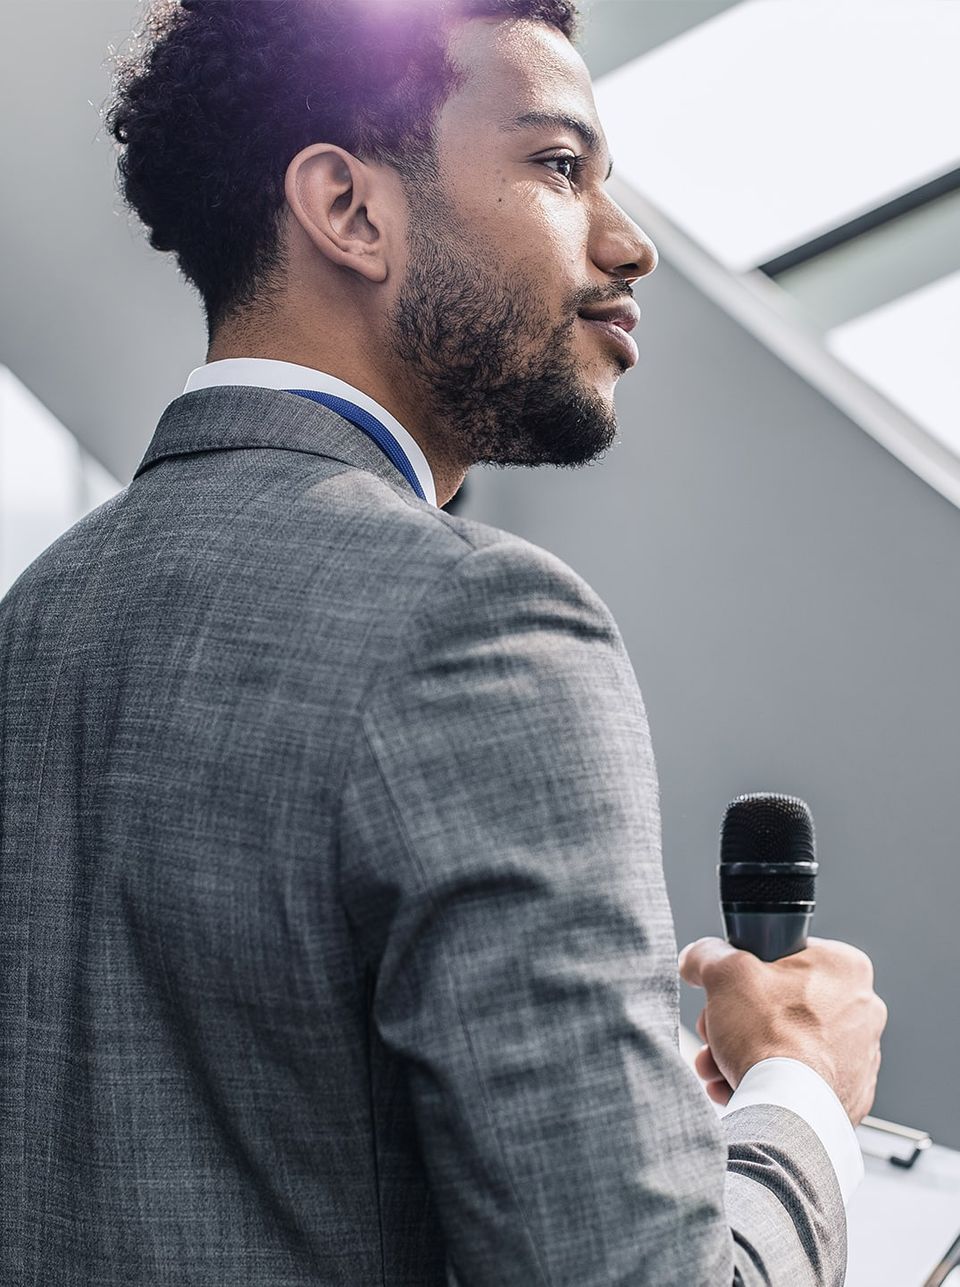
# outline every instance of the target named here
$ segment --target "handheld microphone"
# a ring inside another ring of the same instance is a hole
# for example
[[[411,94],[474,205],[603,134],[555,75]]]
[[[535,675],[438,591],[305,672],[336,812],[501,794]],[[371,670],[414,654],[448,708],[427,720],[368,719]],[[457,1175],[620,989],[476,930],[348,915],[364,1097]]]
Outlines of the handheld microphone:
[[[735,947],[750,951],[764,961],[773,961],[800,951],[805,947],[815,906],[814,890],[817,865],[812,814],[804,801],[795,797],[772,793],[757,793],[739,796],[728,805],[722,827],[720,857],[718,868],[721,909],[728,941]]]

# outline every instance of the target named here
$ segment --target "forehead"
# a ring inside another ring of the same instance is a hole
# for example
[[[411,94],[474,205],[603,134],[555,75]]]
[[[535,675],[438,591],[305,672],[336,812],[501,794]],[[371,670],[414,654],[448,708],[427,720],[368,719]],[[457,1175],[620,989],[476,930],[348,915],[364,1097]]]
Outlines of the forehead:
[[[458,23],[451,32],[448,47],[451,58],[467,73],[465,84],[448,98],[440,114],[440,132],[448,136],[501,130],[518,116],[534,113],[564,114],[587,120],[602,138],[588,70],[580,55],[560,31],[544,23],[527,20],[478,18]],[[509,140],[512,134],[503,132],[502,139]]]

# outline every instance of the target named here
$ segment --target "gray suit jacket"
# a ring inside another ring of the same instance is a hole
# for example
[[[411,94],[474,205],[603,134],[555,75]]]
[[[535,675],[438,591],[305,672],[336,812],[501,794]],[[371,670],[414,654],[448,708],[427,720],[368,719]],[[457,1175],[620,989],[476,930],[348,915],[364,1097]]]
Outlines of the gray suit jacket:
[[[745,1108],[720,1123],[678,1051],[676,943],[661,867],[657,782],[643,705],[617,626],[596,593],[554,556],[508,534],[425,505],[375,445],[335,413],[287,392],[229,386],[188,393],[170,404],[131,485],[52,544],[0,603],[0,1278],[5,1287],[303,1286],[692,1287],[709,1284],[841,1284],[845,1266],[845,1219],[837,1182],[821,1142],[803,1120],[782,1108]]]

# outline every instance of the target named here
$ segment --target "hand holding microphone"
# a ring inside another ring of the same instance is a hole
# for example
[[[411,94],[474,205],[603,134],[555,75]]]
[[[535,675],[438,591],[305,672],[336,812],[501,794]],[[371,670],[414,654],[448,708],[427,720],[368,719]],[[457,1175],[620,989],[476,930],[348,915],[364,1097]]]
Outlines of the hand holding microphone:
[[[816,1070],[831,1085],[855,1126],[868,1113],[873,1102],[880,1059],[879,1039],[886,1022],[886,1006],[873,990],[873,966],[866,954],[846,943],[806,936],[814,908],[814,881],[817,869],[812,822],[807,805],[793,797],[767,794],[741,797],[730,805],[724,822],[720,868],[721,903],[728,939],[701,938],[680,952],[680,975],[687,983],[705,988],[706,1003],[696,1028],[705,1043],[694,1063],[711,1099],[725,1104],[747,1069],[764,1059],[778,1056],[798,1059]]]

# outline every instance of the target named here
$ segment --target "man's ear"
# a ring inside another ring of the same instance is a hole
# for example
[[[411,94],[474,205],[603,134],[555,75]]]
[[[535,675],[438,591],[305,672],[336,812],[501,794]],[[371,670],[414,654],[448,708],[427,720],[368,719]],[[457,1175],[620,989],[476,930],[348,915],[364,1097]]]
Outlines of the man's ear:
[[[317,143],[304,148],[290,163],[285,174],[285,196],[293,216],[315,247],[333,263],[359,273],[370,281],[381,282],[386,279],[389,265],[389,247],[386,232],[390,192],[381,166],[375,170],[350,153],[333,145]]]

